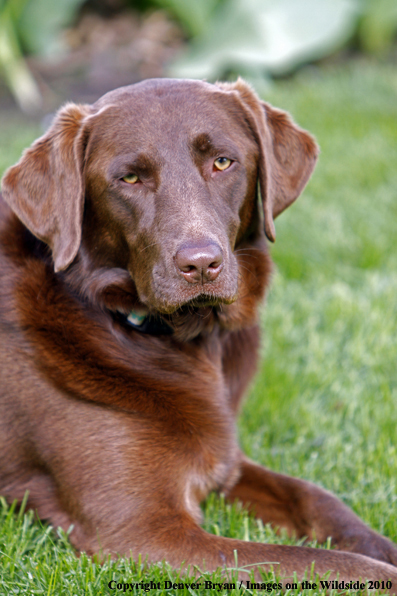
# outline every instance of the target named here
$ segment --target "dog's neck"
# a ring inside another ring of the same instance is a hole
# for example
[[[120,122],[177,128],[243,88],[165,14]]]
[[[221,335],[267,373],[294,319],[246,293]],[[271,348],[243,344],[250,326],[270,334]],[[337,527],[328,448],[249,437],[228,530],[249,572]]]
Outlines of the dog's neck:
[[[265,242],[258,242],[257,246],[244,248],[244,255],[250,254],[252,268],[240,267],[239,299],[231,305],[207,306],[200,307],[193,304],[187,304],[170,314],[164,315],[148,309],[140,301],[135,284],[127,270],[115,267],[92,266],[91,260],[85,257],[84,251],[80,250],[77,259],[66,271],[61,274],[67,285],[77,297],[108,313],[124,327],[138,331],[143,334],[159,336],[170,335],[177,341],[187,342],[199,337],[211,335],[217,328],[230,331],[257,324],[257,306],[263,297],[271,271],[271,262]]]
[[[176,341],[187,342],[203,334],[208,335],[217,324],[217,316],[212,307],[198,308],[188,307],[182,308],[170,315],[162,315],[146,308],[139,299],[135,285],[130,275],[126,270],[119,268],[98,267],[93,270],[86,265],[85,259],[80,257],[66,271],[59,274],[77,299],[81,299],[107,313],[116,321],[126,329],[133,329],[143,334],[157,336],[172,335]]]

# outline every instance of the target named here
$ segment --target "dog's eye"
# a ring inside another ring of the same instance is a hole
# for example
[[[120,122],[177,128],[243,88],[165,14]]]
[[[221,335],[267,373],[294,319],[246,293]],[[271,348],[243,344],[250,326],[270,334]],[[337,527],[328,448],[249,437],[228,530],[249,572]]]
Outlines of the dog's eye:
[[[221,171],[225,170],[230,167],[230,166],[232,162],[231,160],[225,157],[218,157],[214,162],[214,168]]]
[[[130,174],[128,175],[123,177],[122,180],[127,183],[131,184],[135,184],[139,179],[137,175],[135,174]]]

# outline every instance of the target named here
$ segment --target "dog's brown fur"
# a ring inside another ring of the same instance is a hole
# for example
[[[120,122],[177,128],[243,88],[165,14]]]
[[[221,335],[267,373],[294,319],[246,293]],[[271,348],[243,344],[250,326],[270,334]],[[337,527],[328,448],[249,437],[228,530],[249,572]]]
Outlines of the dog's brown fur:
[[[58,114],[52,126],[4,176],[0,246],[0,356],[1,362],[0,417],[0,490],[11,502],[29,492],[28,505],[55,526],[74,527],[70,539],[79,551],[148,556],[150,562],[165,559],[175,566],[190,562],[210,569],[233,564],[236,549],[240,565],[271,561],[282,576],[303,575],[315,560],[316,571],[349,580],[364,577],[397,581],[397,549],[391,542],[369,529],[333,495],[309,483],[272,472],[249,461],[238,449],[234,416],[255,370],[259,345],[257,313],[272,271],[262,227],[271,241],[275,236],[273,219],[298,197],[314,168],[317,155],[316,142],[283,113],[260,101],[245,83],[211,85],[193,81],[154,80],[110,92],[92,106],[67,104]],[[251,543],[209,535],[200,528],[200,502],[213,490],[224,492],[230,501],[239,499],[265,521],[283,527],[296,536],[315,536],[321,542],[331,536],[338,548],[352,553]],[[142,333],[128,324],[125,314],[143,310],[172,327],[173,334]],[[223,263],[201,265],[200,252],[215,248]],[[184,268],[178,260],[187,250],[200,265]],[[233,160],[225,171],[217,170],[213,162],[221,156]],[[134,185],[122,180],[131,173],[140,177]],[[256,196],[259,178],[263,211]]]

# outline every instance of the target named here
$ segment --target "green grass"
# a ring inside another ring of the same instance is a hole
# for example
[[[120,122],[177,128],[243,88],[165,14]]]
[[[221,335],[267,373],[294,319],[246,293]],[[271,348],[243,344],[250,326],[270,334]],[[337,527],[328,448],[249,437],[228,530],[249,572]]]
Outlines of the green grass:
[[[397,339],[397,71],[393,67],[352,64],[332,69],[303,71],[292,81],[278,83],[266,99],[291,112],[296,120],[315,134],[322,149],[319,165],[303,197],[276,221],[277,241],[272,251],[276,270],[263,315],[263,363],[243,410],[239,424],[240,442],[250,457],[279,471],[309,479],[335,492],[373,528],[397,541]],[[112,594],[106,585],[112,578],[126,582],[177,580],[178,574],[162,564],[146,569],[141,562],[110,561],[101,566],[84,555],[77,558],[65,537],[33,521],[31,515],[18,516],[3,503],[0,524],[0,594],[86,595]],[[211,496],[205,505],[205,528],[212,532],[245,539],[291,543],[288,538],[277,536],[237,508],[226,507],[220,498]],[[39,133],[37,124],[9,121],[1,126],[0,170],[17,159],[21,150]],[[207,590],[199,592],[208,595],[223,592]],[[223,581],[216,574],[211,580]]]

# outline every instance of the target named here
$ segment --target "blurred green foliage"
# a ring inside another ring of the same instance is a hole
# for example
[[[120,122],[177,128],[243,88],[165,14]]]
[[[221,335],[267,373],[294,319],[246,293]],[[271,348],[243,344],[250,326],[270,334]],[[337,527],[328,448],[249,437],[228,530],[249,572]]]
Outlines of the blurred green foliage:
[[[170,69],[171,75],[213,79],[229,75],[241,74],[250,80],[261,90],[261,85],[268,75],[289,73],[303,63],[326,56],[354,39],[358,49],[376,56],[386,56],[391,49],[397,33],[397,1],[392,0],[198,0],[189,3],[185,0],[121,0],[120,6],[144,11],[158,7],[167,11],[181,26],[190,40],[188,50]],[[38,87],[24,60],[25,55],[38,54],[52,58],[62,52],[62,30],[76,20],[85,0],[0,0],[0,72],[22,109],[32,112],[39,107],[41,99]],[[104,2],[90,0],[91,8]]]
[[[17,25],[20,38],[24,49],[27,53],[38,54],[49,56],[59,53],[63,48],[61,33],[64,28],[72,23],[78,11],[84,2],[84,0],[15,0],[11,0],[11,3],[17,3],[23,1],[25,4],[25,9],[20,16]]]
[[[355,17],[353,27],[357,34],[358,49],[370,54],[383,55],[389,51],[396,40],[397,32],[397,0],[348,0],[344,2],[330,2],[326,0],[318,0],[314,4],[308,0],[291,0],[290,2],[282,0],[262,0],[259,4],[250,0],[199,0],[193,3],[188,3],[184,0],[140,0],[140,8],[149,8],[155,4],[169,11],[183,27],[187,34],[196,40],[207,34],[208,28],[213,28],[220,32],[224,27],[225,19],[232,18],[241,29],[245,23],[238,20],[238,14],[241,10],[247,13],[251,12],[254,19],[263,8],[270,10],[280,9],[286,13],[290,10],[309,16],[309,20],[315,20],[315,13],[310,13],[313,7],[315,11],[323,11],[333,4],[335,11],[344,4],[344,9],[355,9]],[[138,0],[129,0],[130,6],[134,7]]]
[[[217,8],[221,4],[228,4],[229,0],[200,0],[193,2],[188,2],[185,0],[154,0],[157,5],[172,14],[183,27],[188,36],[197,37],[203,34],[208,26],[212,21]],[[130,0],[130,5],[134,6],[134,0]]]
[[[392,45],[396,38],[397,28],[397,4],[396,0],[363,0],[363,4],[361,16],[358,25],[358,35],[359,45],[365,52],[376,55],[385,55],[391,49]]]
[[[258,91],[262,91],[264,76],[286,74],[293,71],[299,64],[326,56],[342,46],[353,34],[358,12],[358,5],[356,0],[267,0],[229,0],[216,6],[206,27],[192,42],[186,55],[181,57],[171,68],[171,74],[178,77],[189,77],[210,79],[223,78],[231,72],[233,79],[236,74],[241,74],[255,85]]]
[[[35,109],[39,107],[41,100],[40,94],[36,84],[23,58],[23,53],[17,29],[17,24],[28,0],[0,0],[0,62],[1,72],[6,82],[22,109],[29,112],[29,108]]]
[[[61,31],[72,22],[84,0],[0,0],[0,73],[4,78],[20,107],[27,112],[34,112],[41,106],[41,95],[38,87],[24,59],[24,54],[40,54],[49,55],[59,52],[61,48]]]

